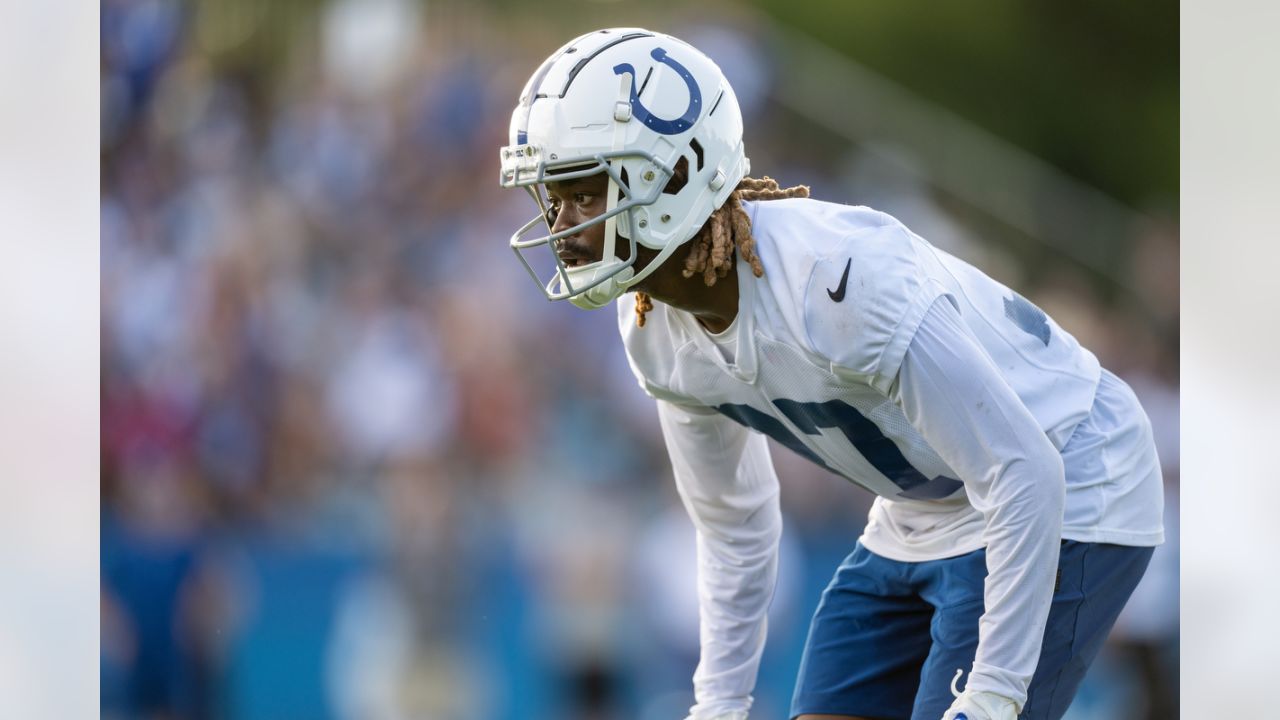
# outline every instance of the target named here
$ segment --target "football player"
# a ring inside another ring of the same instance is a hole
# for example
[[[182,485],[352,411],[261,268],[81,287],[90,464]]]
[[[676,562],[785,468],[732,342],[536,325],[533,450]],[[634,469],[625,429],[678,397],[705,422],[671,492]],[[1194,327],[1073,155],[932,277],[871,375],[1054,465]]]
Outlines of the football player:
[[[509,145],[501,149],[501,185],[528,190],[539,211],[509,241],[548,297],[592,309],[616,303],[622,339],[635,377],[656,402],[680,497],[696,528],[701,635],[692,718],[746,718],[766,635],[766,612],[774,587],[780,531],[779,490],[765,436],[877,495],[863,534],[836,571],[812,619],[792,703],[793,718],[1060,719],[1162,536],[1161,476],[1148,420],[1129,388],[1034,304],[962,261],[940,251],[884,212],[808,199],[808,189],[750,177],[738,102],[720,69],[697,49],[669,35],[627,27],[588,33],[559,48],[532,74],[512,115]],[[541,251],[550,276],[539,280],[532,257]]]

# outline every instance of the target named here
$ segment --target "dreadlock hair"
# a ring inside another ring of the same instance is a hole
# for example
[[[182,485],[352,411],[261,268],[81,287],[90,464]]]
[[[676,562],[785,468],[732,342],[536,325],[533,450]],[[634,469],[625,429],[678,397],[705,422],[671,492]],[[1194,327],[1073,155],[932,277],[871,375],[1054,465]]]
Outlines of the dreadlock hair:
[[[764,273],[763,266],[754,251],[755,241],[751,234],[751,221],[739,202],[809,197],[809,186],[800,185],[781,189],[776,180],[766,176],[760,179],[745,177],[740,181],[721,207],[717,208],[689,242],[690,249],[686,257],[682,273],[687,279],[700,274],[707,287],[713,286],[719,278],[725,277],[734,267],[735,248],[750,265],[755,276],[762,277]],[[644,327],[647,313],[653,309],[652,301],[646,292],[636,291],[637,327]],[[682,158],[666,188],[667,192],[677,191],[687,180],[687,162]]]

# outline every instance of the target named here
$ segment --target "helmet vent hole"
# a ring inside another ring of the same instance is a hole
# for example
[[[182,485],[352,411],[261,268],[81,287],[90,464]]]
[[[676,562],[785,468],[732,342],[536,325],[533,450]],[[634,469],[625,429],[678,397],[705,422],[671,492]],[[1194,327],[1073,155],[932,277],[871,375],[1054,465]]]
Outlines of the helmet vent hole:
[[[718,95],[709,113],[708,112],[708,117],[712,116],[715,112],[724,96],[724,91],[722,90]]]
[[[645,32],[632,32],[613,39],[596,48],[589,54],[582,57],[571,69],[558,97],[564,98],[571,85],[585,65],[603,52],[620,43],[639,38],[652,37],[652,34]]]
[[[653,66],[650,66],[637,92],[637,97],[642,96],[653,73]]]
[[[674,168],[672,177],[668,181],[663,190],[663,194],[676,194],[687,184],[689,173],[689,167],[688,158],[681,156],[677,162]]]
[[[696,158],[696,162],[695,171],[699,172],[703,169],[704,163],[704,152],[700,143],[695,138],[690,140],[690,148],[694,151]]]

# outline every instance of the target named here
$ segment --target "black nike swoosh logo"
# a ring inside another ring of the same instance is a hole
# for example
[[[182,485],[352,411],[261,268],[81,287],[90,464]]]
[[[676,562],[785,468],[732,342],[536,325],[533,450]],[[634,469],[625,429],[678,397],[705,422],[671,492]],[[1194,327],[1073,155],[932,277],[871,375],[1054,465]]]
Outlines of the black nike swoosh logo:
[[[838,286],[835,290],[828,289],[827,291],[831,299],[836,302],[840,302],[844,299],[851,263],[851,257],[847,262]]]

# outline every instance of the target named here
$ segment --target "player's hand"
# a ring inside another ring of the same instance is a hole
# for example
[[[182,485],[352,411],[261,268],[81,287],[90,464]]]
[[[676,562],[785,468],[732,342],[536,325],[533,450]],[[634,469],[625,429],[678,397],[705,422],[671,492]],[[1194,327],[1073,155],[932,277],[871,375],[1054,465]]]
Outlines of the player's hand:
[[[1014,700],[995,693],[978,691],[972,692],[968,689],[961,693],[956,690],[956,683],[963,671],[958,670],[951,686],[952,692],[956,699],[943,716],[941,720],[1017,720],[1018,709]]]
[[[706,718],[695,718],[691,715],[684,720],[748,720],[748,714],[744,711],[731,711],[733,712],[726,713],[712,717]]]
[[[1017,714],[1017,708],[1013,700],[994,693],[984,692],[977,692],[971,693],[966,691],[957,698],[943,716],[942,720],[1016,720]]]

